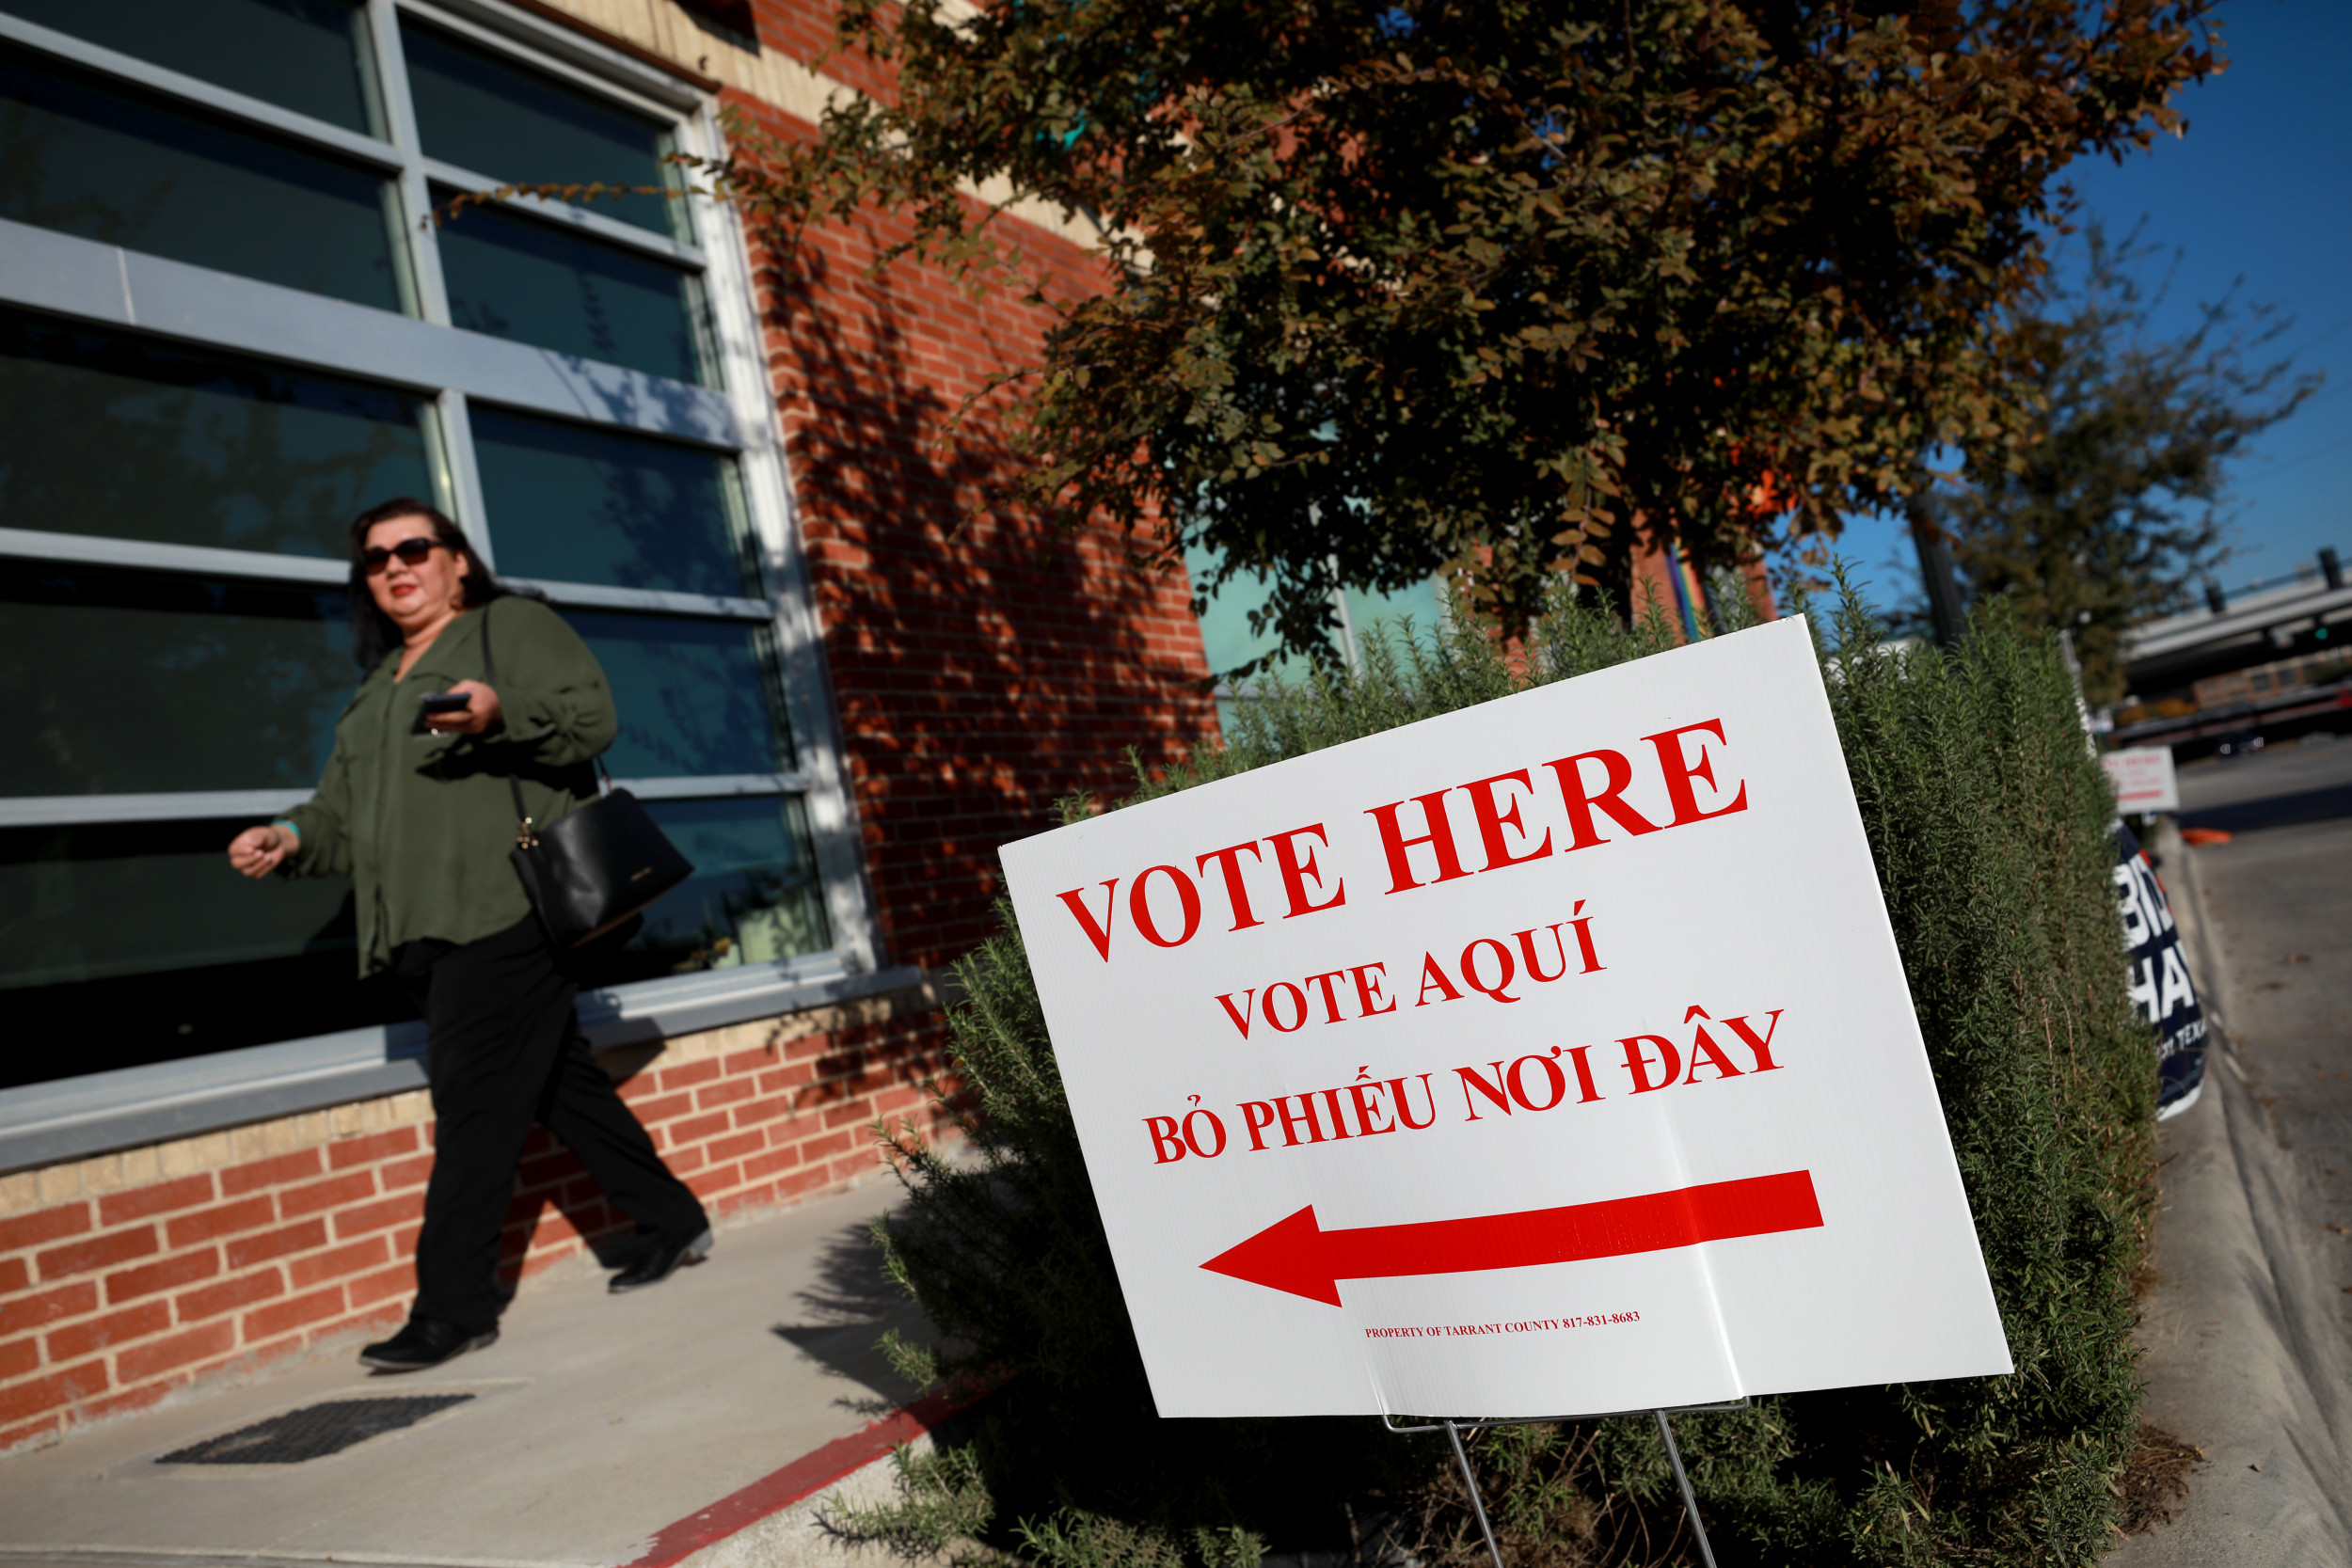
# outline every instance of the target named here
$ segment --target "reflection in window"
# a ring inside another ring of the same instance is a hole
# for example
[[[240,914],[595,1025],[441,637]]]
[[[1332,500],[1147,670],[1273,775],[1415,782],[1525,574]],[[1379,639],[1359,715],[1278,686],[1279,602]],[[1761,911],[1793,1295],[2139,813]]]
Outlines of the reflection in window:
[[[692,878],[654,905],[605,979],[610,983],[781,959],[825,949],[832,943],[804,811],[798,798],[755,797],[736,800],[649,801],[646,808],[696,869]]]
[[[1365,644],[1376,637],[1392,640],[1405,634],[1425,635],[1437,626],[1440,612],[1440,578],[1431,578],[1406,589],[1389,593],[1350,587],[1334,594],[1333,649],[1349,663],[1360,663]],[[1199,620],[1207,664],[1218,675],[1279,650],[1279,639],[1270,626],[1261,633],[1250,630],[1249,614],[1264,607],[1271,595],[1271,581],[1257,573],[1244,572],[1226,581],[1209,600]],[[1196,587],[1208,581],[1219,559],[1216,553],[1196,545],[1186,549],[1186,563]],[[1304,675],[1307,664],[1295,655],[1279,655],[1271,669],[1290,679]]]
[[[565,609],[563,615],[588,643],[606,673],[619,713],[620,734],[606,758],[608,768],[618,777],[669,777],[775,772],[792,765],[776,716],[756,628],[743,623],[695,620]]]
[[[498,570],[520,577],[731,596],[758,594],[740,552],[739,501],[731,462],[710,452],[640,437],[511,414],[475,404],[470,423]]]
[[[327,558],[342,556],[348,518],[385,495],[434,495],[420,402],[358,386],[172,348],[134,337],[0,310],[0,516],[18,528]]]
[[[332,749],[334,726],[356,684],[342,593],[39,564],[0,564],[0,797],[306,787],[315,784]]]
[[[224,849],[243,823],[125,823],[0,831],[0,909],[10,911],[8,940],[0,942],[0,988],[134,976],[199,964],[235,963],[301,953],[316,942],[340,948],[356,976],[356,940],[345,910],[349,884],[338,879],[288,879],[259,882],[230,871]]]
[[[1348,633],[1357,650],[1349,657],[1360,660],[1363,646],[1377,637],[1392,641],[1409,633],[1415,637],[1424,637],[1437,629],[1442,616],[1443,578],[1434,576],[1407,588],[1388,593],[1353,587],[1343,591]]]
[[[1296,654],[1280,652],[1280,639],[1272,628],[1251,631],[1250,614],[1264,608],[1272,594],[1272,581],[1263,574],[1246,570],[1228,580],[1210,597],[1198,619],[1206,662],[1222,683],[1231,672],[1260,658],[1272,657],[1257,673],[1292,681],[1305,677],[1310,662]],[[1333,594],[1332,650],[1349,665],[1360,666],[1366,645],[1376,639],[1392,642],[1406,636],[1423,637],[1437,627],[1441,612],[1440,578],[1432,578],[1394,593],[1349,587]],[[1195,544],[1186,547],[1186,566],[1197,591],[1210,580],[1221,559],[1216,551]],[[1220,727],[1230,734],[1238,698],[1230,692],[1216,699]]]
[[[1264,607],[1271,595],[1271,583],[1264,577],[1245,573],[1229,579],[1208,600],[1199,621],[1208,669],[1220,677],[1247,663],[1277,654],[1280,640],[1271,626],[1256,633],[1250,629],[1249,616]],[[1220,557],[1198,545],[1186,549],[1186,565],[1197,591],[1207,582]],[[1306,665],[1294,655],[1276,658],[1271,671],[1288,675],[1302,673]]]
[[[666,126],[434,27],[404,20],[403,47],[421,142],[427,155],[505,182],[675,186],[662,159],[670,150]],[[686,239],[683,204],[648,194],[596,202],[596,211],[655,231]]]
[[[357,0],[8,0],[9,13],[197,78],[364,134],[383,134],[373,114],[364,73],[364,11]]]
[[[0,50],[0,217],[389,310],[403,309],[392,249],[395,209],[391,184],[376,175],[103,83],[95,76],[49,64],[24,51]]]
[[[384,1022],[412,1015],[384,978],[358,984],[349,883],[338,879],[248,880],[229,869],[224,849],[244,820],[0,829],[0,1003],[10,1022],[0,1054],[0,1088]]]
[[[587,239],[501,211],[473,208],[440,228],[439,249],[453,321],[461,327],[690,383],[705,380],[706,356],[699,350],[699,293],[687,273],[633,252]]]

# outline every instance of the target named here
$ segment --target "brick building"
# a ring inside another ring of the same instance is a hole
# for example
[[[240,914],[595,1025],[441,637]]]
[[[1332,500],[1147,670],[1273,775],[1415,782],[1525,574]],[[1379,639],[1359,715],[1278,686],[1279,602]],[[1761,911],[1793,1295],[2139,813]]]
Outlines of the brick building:
[[[619,696],[625,731],[610,760],[698,864],[581,1005],[593,1038],[673,1164],[721,1214],[755,1212],[874,1172],[866,1123],[924,1109],[918,1082],[940,1050],[936,977],[986,930],[998,843],[1042,826],[1050,800],[1073,786],[1117,787],[1127,746],[1168,756],[1215,730],[1203,641],[1182,578],[1139,575],[1118,541],[963,518],[994,472],[984,423],[950,451],[932,440],[967,389],[1035,341],[1040,317],[911,267],[863,277],[882,226],[824,233],[810,270],[787,280],[725,209],[694,199],[510,205],[425,226],[435,204],[505,182],[675,181],[664,153],[718,151],[723,106],[787,134],[811,123],[827,92],[881,86],[816,72],[831,13],[812,0],[0,0],[0,1449],[399,1320],[431,1146],[418,1025],[381,985],[356,985],[347,886],[243,882],[225,866],[226,840],[309,794],[351,686],[341,533],[358,509],[390,494],[425,496],[460,519],[501,574],[542,591],[595,647]],[[568,1154],[543,1144],[527,1156],[507,1241],[524,1276],[615,1229]],[[1024,242],[1078,290],[1089,286],[1084,226],[1030,212]]]

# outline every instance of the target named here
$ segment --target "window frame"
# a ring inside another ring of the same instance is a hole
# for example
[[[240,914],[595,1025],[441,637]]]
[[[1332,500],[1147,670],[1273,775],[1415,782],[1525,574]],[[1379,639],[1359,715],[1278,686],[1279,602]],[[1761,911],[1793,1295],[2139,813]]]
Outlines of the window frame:
[[[414,314],[396,314],[0,218],[0,304],[401,391],[426,400],[425,434],[442,503],[495,565],[467,415],[471,401],[723,454],[735,464],[763,596],[718,596],[569,582],[512,579],[564,606],[765,625],[775,657],[769,679],[792,736],[795,768],[776,773],[616,780],[647,800],[801,796],[834,945],[818,954],[625,984],[581,996],[582,1022],[599,1047],[713,1027],[921,984],[919,969],[885,966],[835,719],[741,224],[725,205],[690,198],[689,244],[588,210],[527,198],[513,207],[696,274],[716,386],[689,385],[452,326],[434,237],[419,230],[433,186],[482,191],[496,180],[423,157],[399,47],[404,14],[670,124],[678,150],[711,156],[723,150],[715,97],[646,63],[497,0],[364,0],[367,64],[389,139],[370,137],[18,19],[0,2],[0,40],[377,168],[392,182],[405,232],[394,246]],[[0,1090],[0,1171],[422,1086],[421,1023],[364,1028]],[[10,527],[0,527],[0,557],[316,586],[344,583],[348,567],[335,561]],[[0,826],[270,816],[309,797],[308,789],[0,798]]]

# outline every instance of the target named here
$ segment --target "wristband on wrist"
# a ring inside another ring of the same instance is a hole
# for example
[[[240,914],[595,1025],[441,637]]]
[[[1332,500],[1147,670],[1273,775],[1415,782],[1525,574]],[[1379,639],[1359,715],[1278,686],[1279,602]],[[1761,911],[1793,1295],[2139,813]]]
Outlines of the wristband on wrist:
[[[274,819],[270,826],[283,830],[293,836],[298,847],[301,839],[301,833],[297,825],[288,819]]]

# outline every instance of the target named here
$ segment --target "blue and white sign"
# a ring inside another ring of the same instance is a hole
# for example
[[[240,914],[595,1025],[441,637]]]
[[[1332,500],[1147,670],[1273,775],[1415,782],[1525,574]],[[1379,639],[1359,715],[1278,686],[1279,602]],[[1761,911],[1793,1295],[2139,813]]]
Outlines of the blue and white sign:
[[[2207,1028],[2166,894],[2146,853],[2129,828],[2119,823],[2116,829],[2118,856],[2114,876],[2129,962],[2128,986],[2135,1008],[2157,1033],[2160,1119],[2193,1105],[2201,1089]]]

